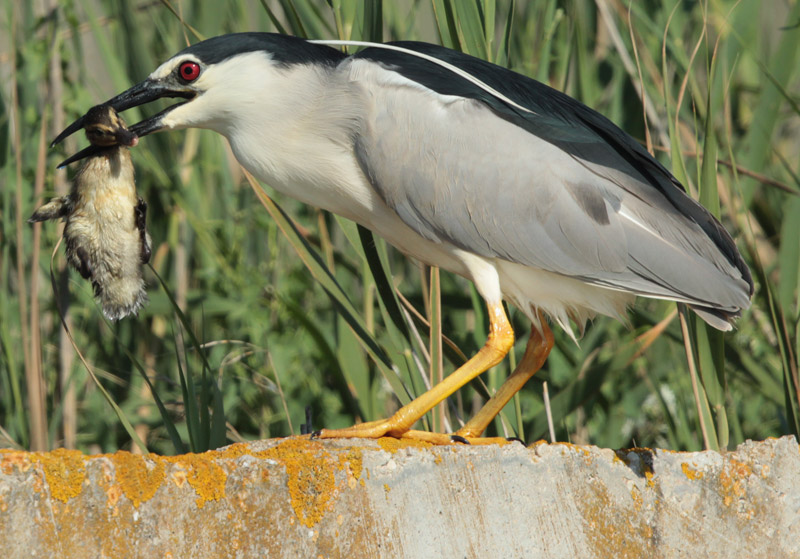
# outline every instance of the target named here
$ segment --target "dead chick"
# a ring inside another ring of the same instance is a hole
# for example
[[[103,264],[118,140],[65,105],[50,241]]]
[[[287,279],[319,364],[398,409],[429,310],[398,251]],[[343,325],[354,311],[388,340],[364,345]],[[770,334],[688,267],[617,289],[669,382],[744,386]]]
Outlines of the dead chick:
[[[128,147],[137,145],[138,137],[129,130],[113,108],[107,105],[99,105],[89,110],[83,119],[87,138],[93,146],[102,148],[89,157],[75,176],[70,193],[63,197],[55,198],[35,211],[28,222],[35,222],[64,218],[66,223],[63,235],[66,243],[66,255],[69,262],[84,278],[91,281],[104,313],[109,319],[115,321],[138,311],[147,301],[141,266],[149,261],[151,254],[151,241],[145,227],[147,204],[137,195],[134,179],[134,170]]]

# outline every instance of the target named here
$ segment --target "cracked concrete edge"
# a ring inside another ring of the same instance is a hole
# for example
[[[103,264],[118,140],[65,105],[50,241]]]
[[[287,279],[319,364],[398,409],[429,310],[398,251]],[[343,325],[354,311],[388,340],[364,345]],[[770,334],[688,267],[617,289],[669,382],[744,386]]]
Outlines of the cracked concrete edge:
[[[319,441],[295,438],[238,444],[208,453],[170,457],[141,457],[125,452],[91,457],[63,449],[43,454],[0,450],[0,551],[4,557],[293,557],[402,557],[705,558],[800,558],[800,450],[793,436],[741,444],[736,451],[687,453],[645,449],[619,451],[563,444],[430,447],[392,439]]]

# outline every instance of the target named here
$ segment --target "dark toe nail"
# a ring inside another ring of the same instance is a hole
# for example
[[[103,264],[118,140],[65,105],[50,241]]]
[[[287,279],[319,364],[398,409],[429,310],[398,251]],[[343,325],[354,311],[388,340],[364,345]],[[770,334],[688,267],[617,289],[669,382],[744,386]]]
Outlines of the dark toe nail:
[[[305,423],[303,427],[305,428],[307,433],[313,432],[312,421],[312,410],[311,406],[305,406]]]
[[[451,435],[451,441],[469,445],[471,444],[467,439],[461,436],[457,435]]]
[[[320,437],[322,430],[316,430],[311,433],[311,439],[314,439]]]

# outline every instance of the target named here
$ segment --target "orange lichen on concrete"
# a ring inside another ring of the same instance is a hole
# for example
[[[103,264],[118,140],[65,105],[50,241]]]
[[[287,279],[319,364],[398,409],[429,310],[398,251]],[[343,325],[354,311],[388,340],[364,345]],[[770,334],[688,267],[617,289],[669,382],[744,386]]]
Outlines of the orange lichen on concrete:
[[[209,500],[217,500],[224,496],[225,472],[213,462],[213,458],[201,455],[189,455],[170,457],[150,456],[150,460],[124,451],[105,456],[115,465],[114,483],[109,486],[106,492],[109,507],[115,507],[123,493],[137,507],[152,497],[165,480],[165,461],[183,466],[185,471],[173,472],[190,484],[198,494],[197,504],[201,507]],[[64,503],[80,494],[82,486],[86,478],[85,463],[89,458],[76,450],[59,449],[45,453],[32,453],[17,451],[0,453],[0,467],[6,474],[15,468],[24,472],[34,464],[41,464],[45,480],[52,496]],[[44,490],[44,486],[37,485],[37,490]]]
[[[640,490],[636,485],[633,485],[630,490],[631,497],[633,501],[634,505],[634,509],[638,512],[642,510],[643,504],[643,497]]]
[[[354,479],[361,477],[362,467],[361,449],[357,447],[330,448],[330,453],[322,443],[304,438],[289,438],[272,448],[255,453],[257,457],[275,460],[285,468],[288,476],[288,488],[292,507],[299,521],[309,528],[317,524],[332,507],[337,493],[335,471],[347,470]]]
[[[592,456],[589,450],[581,446],[566,442],[558,442],[550,444],[555,445],[565,448],[569,449],[584,455],[587,460],[587,463],[591,462]]]
[[[348,470],[352,479],[357,480],[361,477],[362,471],[362,451],[360,448],[352,447],[338,453],[339,469],[342,470]]]
[[[704,472],[692,468],[687,462],[683,462],[681,465],[682,470],[687,479],[694,481],[699,480],[704,478]]]
[[[222,459],[235,459],[247,454],[252,454],[249,445],[246,443],[235,443],[221,450],[211,451],[209,454]]]
[[[107,507],[112,509],[112,516],[117,516],[118,514],[117,504],[118,504],[120,499],[124,494],[122,489],[119,484],[114,484],[107,487],[105,492],[107,497]]]
[[[201,454],[188,454],[160,459],[184,468],[185,472],[185,478],[181,478],[181,483],[175,482],[180,486],[184,480],[192,486],[197,495],[196,504],[200,509],[209,501],[217,501],[225,496],[225,486],[227,479],[227,474],[215,461],[213,451]],[[176,480],[175,473],[173,473],[173,480]]]
[[[165,477],[165,469],[163,461],[158,457],[147,460],[142,456],[123,451],[119,451],[114,454],[108,456],[115,467],[117,485],[137,509],[142,502],[147,501],[153,497],[164,481]],[[109,494],[109,507],[114,505],[110,503],[111,496]]]
[[[753,474],[751,466],[746,463],[731,458],[723,467],[719,475],[719,479],[723,503],[727,506],[731,506],[735,500],[746,497],[746,485],[747,477]]]
[[[399,439],[391,437],[383,437],[377,440],[379,447],[384,450],[391,453],[396,453],[398,450],[406,448],[429,448],[433,445],[424,441],[413,439]]]
[[[179,488],[184,488],[182,487],[188,482],[188,477],[186,471],[181,469],[174,471],[169,475],[175,485]]]
[[[11,475],[15,469],[25,473],[31,466],[30,453],[26,451],[21,451],[5,449],[0,449],[0,471],[6,475]]]
[[[38,452],[29,454],[31,460],[41,464],[44,472],[44,476],[52,496],[65,503],[70,499],[79,495],[86,476],[85,465],[85,458],[81,452],[76,450],[58,449],[48,452]]]
[[[637,514],[642,505],[642,496],[631,493],[633,500],[633,510],[628,514],[609,515],[609,510],[619,510],[619,504],[615,498],[601,483],[590,482],[589,486],[577,495],[575,502],[586,526],[585,533],[593,549],[597,550],[597,557],[613,557],[617,559],[639,559],[653,556],[656,543],[653,529],[641,514]]]

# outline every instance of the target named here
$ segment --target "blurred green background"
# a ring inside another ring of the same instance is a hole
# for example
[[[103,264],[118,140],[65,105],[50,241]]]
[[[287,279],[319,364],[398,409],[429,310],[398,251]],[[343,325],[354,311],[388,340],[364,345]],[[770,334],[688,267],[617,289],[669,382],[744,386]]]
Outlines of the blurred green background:
[[[181,1],[4,0],[0,20],[0,446],[45,449],[63,446],[94,452],[123,448],[169,453],[214,448],[235,441],[297,434],[310,409],[314,427],[338,427],[386,416],[482,346],[488,324],[482,302],[466,280],[413,263],[352,223],[278,196],[275,200],[291,219],[252,189],[220,136],[194,129],[148,137],[132,150],[140,194],[149,202],[148,227],[154,241],[152,268],[146,270],[151,303],[137,316],[113,325],[104,320],[88,283],[66,267],[62,246],[50,262],[62,225],[30,225],[25,221],[44,199],[67,192],[73,169],[55,171],[56,163],[86,144],[80,134],[53,151],[46,146],[56,134],[89,107],[134,84],[186,44],[230,31],[278,31],[315,38],[425,41],[443,44],[509,67],[566,92],[604,114],[642,142],[728,227],[752,270],[758,288],[752,305],[730,335],[711,333],[689,313],[684,329],[674,303],[639,300],[626,325],[601,317],[589,325],[578,346],[559,330],[550,360],[489,430],[530,440],[548,436],[545,381],[555,439],[610,447],[655,446],[681,450],[732,447],[744,440],[798,433],[798,271],[800,260],[800,4],[796,0],[618,1],[405,0],[378,2],[343,0]],[[515,361],[514,355],[428,415],[423,428],[456,429],[507,376]],[[523,316],[511,309],[520,358],[528,328]],[[163,105],[124,113],[129,124]],[[75,345],[61,327],[59,307]]]

